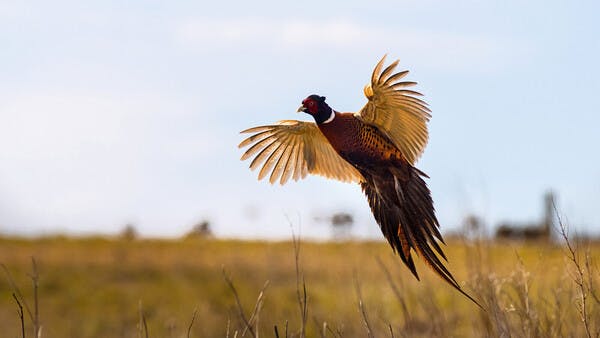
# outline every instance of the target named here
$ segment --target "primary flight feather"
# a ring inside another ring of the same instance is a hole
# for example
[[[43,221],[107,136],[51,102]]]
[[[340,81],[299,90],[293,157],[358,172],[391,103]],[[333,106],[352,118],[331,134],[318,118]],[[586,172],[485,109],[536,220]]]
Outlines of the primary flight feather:
[[[318,175],[346,182],[358,183],[367,197],[371,210],[385,237],[415,277],[419,279],[412,255],[413,251],[419,256],[443,279],[471,300],[478,303],[463,291],[441,259],[447,260],[439,243],[443,243],[430,192],[424,180],[428,176],[414,166],[428,142],[427,123],[431,116],[426,103],[420,99],[421,94],[408,88],[414,86],[415,82],[401,81],[409,71],[394,72],[399,61],[394,61],[383,70],[385,55],[375,67],[369,84],[365,86],[364,93],[368,101],[358,113],[341,113],[330,108],[323,96],[311,95],[304,99],[298,111],[311,115],[316,122],[284,120],[274,124],[246,129],[240,133],[253,134],[241,142],[239,147],[249,147],[242,156],[242,161],[253,157],[250,168],[259,170],[259,180],[268,176],[270,182],[284,184],[290,179],[297,180],[309,174]]]

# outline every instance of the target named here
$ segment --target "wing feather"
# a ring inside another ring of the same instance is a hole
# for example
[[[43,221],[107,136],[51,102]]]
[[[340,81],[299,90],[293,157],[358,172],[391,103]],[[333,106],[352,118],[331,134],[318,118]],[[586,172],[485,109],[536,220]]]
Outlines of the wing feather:
[[[286,145],[284,144],[286,143],[276,142],[276,146],[272,153],[271,153],[265,161],[264,164],[259,173],[259,180],[263,179],[267,175],[274,170],[275,163],[276,163],[281,156],[283,150],[282,148]]]
[[[408,70],[404,70],[406,71],[402,71],[395,74],[386,79],[384,83],[384,86],[387,86],[396,82],[397,81],[398,81],[405,77],[409,72]]]
[[[253,160],[252,161],[250,165],[251,170],[254,170],[260,166],[265,160],[267,156],[269,156],[275,146],[277,146],[275,140],[271,140],[271,142],[267,145],[256,150],[260,150]]]
[[[290,151],[288,157],[286,161],[284,161],[285,164],[283,172],[281,176],[280,183],[282,185],[286,183],[292,176],[294,171],[296,160],[296,150],[298,146],[296,140],[292,140],[291,144],[290,145]]]
[[[242,156],[242,160],[245,160],[250,157],[256,154],[256,153],[272,143],[272,142],[277,139],[273,137],[273,133],[271,131],[267,136],[265,132],[260,136],[265,136],[262,138],[255,138],[251,140],[251,142],[244,142],[244,145],[240,144],[240,147],[243,147],[247,145],[252,144],[252,142],[256,143],[250,147]],[[248,141],[251,138],[249,138],[243,141]]]
[[[294,181],[298,181],[297,180],[305,177],[306,175],[303,171],[304,166],[303,165],[302,157],[303,151],[303,145],[299,140],[298,142],[298,146],[296,150],[295,159],[295,167],[293,177]]]
[[[431,116],[427,103],[416,97],[423,96],[418,92],[407,89],[418,83],[410,81],[400,81],[408,74],[408,70],[394,73],[399,61],[394,61],[382,71],[386,56],[384,56],[375,67],[371,77],[371,83],[364,87],[364,93],[368,100],[367,104],[356,114],[359,119],[366,123],[376,127],[392,141],[410,163],[414,164],[422,153],[428,141],[428,134],[427,123]]]
[[[283,185],[290,179],[297,180],[304,177],[309,173],[346,182],[362,182],[364,179],[357,169],[340,157],[314,123],[289,120],[284,120],[276,124],[251,128],[245,130],[240,133],[253,133],[239,144],[239,148],[248,147],[240,159],[245,160],[254,157],[250,164],[250,168],[254,170],[260,167],[258,179],[262,179],[269,175],[269,182],[272,184],[278,181]]]
[[[285,167],[288,162],[291,148],[291,144],[289,143],[282,143],[283,150],[281,154],[277,160],[273,170],[270,177],[270,183],[272,184],[283,176]]]

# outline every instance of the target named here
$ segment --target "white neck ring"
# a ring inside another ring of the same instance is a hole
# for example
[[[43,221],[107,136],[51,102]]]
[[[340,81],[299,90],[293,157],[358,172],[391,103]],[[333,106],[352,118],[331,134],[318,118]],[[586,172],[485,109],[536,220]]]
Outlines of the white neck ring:
[[[329,123],[333,121],[335,117],[335,113],[332,108],[331,111],[329,118],[327,120],[323,121],[323,124],[325,124]]]

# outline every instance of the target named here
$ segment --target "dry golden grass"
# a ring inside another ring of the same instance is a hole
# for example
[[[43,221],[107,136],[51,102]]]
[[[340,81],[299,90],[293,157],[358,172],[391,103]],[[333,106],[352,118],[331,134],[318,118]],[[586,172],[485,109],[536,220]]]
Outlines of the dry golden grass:
[[[297,278],[294,246],[292,242],[252,242],[225,240],[122,240],[99,238],[73,238],[56,237],[30,240],[9,238],[0,239],[0,263],[4,264],[29,305],[33,307],[31,256],[36,258],[39,275],[39,318],[43,337],[144,337],[186,337],[191,323],[190,337],[243,336],[275,336],[275,325],[280,337],[300,336],[303,329],[308,337],[351,337],[372,335],[378,337],[450,337],[481,336],[546,337],[555,336],[576,337],[597,336],[600,329],[599,270],[595,264],[600,258],[600,245],[579,246],[575,252],[579,257],[580,275],[564,244],[476,243],[450,242],[446,249],[454,275],[488,310],[483,312],[423,266],[418,266],[422,282],[415,280],[383,242],[301,243],[298,264],[301,279]],[[18,305],[12,297],[14,290],[5,275],[0,280],[0,325],[3,337],[21,337]],[[302,324],[302,276],[306,287],[306,325]],[[25,334],[33,337],[33,324],[25,310]],[[226,277],[230,280],[238,295],[243,315],[240,310]],[[262,288],[262,306],[252,313]],[[585,323],[582,319],[582,294],[585,294]],[[251,333],[244,321],[250,322]],[[359,290],[362,302],[359,309]]]

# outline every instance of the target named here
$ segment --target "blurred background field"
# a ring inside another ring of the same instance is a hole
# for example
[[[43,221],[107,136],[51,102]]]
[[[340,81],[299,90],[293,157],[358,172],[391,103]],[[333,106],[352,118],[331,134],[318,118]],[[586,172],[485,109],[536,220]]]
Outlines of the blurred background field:
[[[447,246],[450,269],[461,285],[488,309],[486,314],[434,275],[424,265],[418,265],[422,282],[417,282],[385,243],[365,241],[300,242],[297,277],[294,244],[288,241],[278,242],[205,239],[157,240],[121,237],[116,238],[96,237],[81,238],[51,237],[34,239],[4,238],[0,239],[0,261],[33,309],[32,256],[36,260],[39,277],[39,317],[43,337],[138,337],[186,337],[191,323],[190,337],[241,337],[245,327],[234,295],[223,276],[229,277],[238,294],[246,319],[250,318],[260,292],[268,281],[257,314],[250,322],[257,336],[272,337],[276,325],[281,336],[299,336],[303,326],[307,337],[369,336],[368,322],[372,335],[385,337],[444,336],[583,337],[587,335],[586,326],[595,337],[600,329],[599,278],[597,262],[600,258],[600,243],[579,244],[576,252],[583,275],[583,290],[578,286],[578,271],[570,258],[569,251],[560,243],[505,241],[495,242],[452,239]],[[0,280],[0,325],[3,337],[19,337],[21,328],[17,305],[12,296],[14,289],[5,273]],[[306,325],[302,324],[301,305],[302,279],[306,285],[307,305]],[[32,322],[25,312],[26,336],[32,336]],[[582,322],[582,290],[585,294],[587,323]],[[146,323],[147,331],[140,320],[141,312]],[[359,293],[364,307],[359,310]]]

